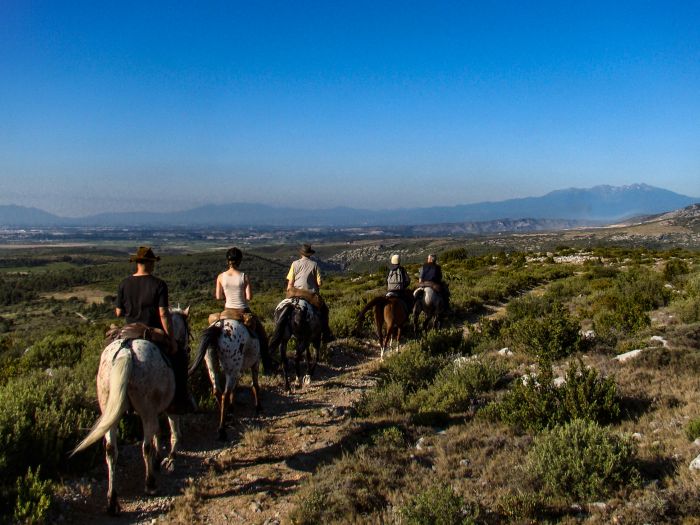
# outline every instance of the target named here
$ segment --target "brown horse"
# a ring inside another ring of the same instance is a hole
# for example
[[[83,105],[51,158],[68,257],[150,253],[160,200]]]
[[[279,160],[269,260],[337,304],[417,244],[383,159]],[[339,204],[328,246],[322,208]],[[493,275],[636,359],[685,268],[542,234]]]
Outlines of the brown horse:
[[[404,326],[408,322],[410,310],[403,300],[396,296],[381,296],[375,298],[368,302],[358,316],[355,333],[359,333],[366,314],[370,309],[374,310],[375,327],[381,351],[381,360],[383,358],[385,351],[388,351],[392,342],[396,342],[397,350],[400,343],[401,332]]]

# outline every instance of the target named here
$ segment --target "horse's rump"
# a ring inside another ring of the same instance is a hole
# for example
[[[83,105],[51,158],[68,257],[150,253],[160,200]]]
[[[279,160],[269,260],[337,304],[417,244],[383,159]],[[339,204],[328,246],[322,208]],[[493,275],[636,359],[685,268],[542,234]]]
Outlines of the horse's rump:
[[[322,308],[323,300],[319,294],[306,290],[298,288],[287,289],[286,296],[287,299],[299,298],[304,300],[309,303],[313,306],[318,309]]]

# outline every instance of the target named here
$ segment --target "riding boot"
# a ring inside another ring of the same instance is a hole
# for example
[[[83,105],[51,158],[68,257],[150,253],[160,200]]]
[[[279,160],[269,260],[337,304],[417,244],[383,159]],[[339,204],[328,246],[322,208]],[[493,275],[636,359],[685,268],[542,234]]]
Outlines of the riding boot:
[[[329,311],[328,307],[325,302],[322,302],[319,311],[320,316],[322,325],[322,338],[323,342],[328,343],[336,340],[330,329],[329,324]]]
[[[170,356],[171,361],[173,366],[173,370],[175,378],[175,392],[174,399],[167,411],[172,414],[181,414],[190,413],[196,411],[197,407],[196,403],[188,391],[188,357],[184,349]]]

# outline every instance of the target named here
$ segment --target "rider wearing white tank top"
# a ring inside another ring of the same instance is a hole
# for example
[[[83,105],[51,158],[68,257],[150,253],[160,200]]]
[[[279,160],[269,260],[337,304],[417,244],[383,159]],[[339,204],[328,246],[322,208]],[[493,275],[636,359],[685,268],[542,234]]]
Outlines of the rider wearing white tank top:
[[[223,290],[225,298],[225,308],[248,310],[248,305],[245,292],[247,281],[245,273],[236,271],[232,276],[228,271],[220,274],[219,281]]]

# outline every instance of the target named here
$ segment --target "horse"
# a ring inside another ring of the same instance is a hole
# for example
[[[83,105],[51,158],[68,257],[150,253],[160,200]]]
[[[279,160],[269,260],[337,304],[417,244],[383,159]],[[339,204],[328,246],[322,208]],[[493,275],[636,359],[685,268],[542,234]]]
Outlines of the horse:
[[[279,345],[285,380],[285,387],[287,392],[291,392],[289,377],[288,362],[286,351],[289,340],[294,336],[296,343],[295,369],[296,375],[296,387],[302,387],[301,370],[301,363],[304,353],[306,354],[307,372],[303,379],[303,384],[309,384],[317,365],[321,346],[322,326],[319,311],[307,301],[297,296],[282,300],[277,306],[274,313],[275,326],[273,334],[270,340],[270,349],[272,353]],[[311,345],[315,348],[313,360],[311,354]]]
[[[224,442],[227,438],[224,422],[228,410],[235,400],[235,390],[243,370],[251,369],[253,387],[252,391],[256,413],[263,411],[260,402],[260,389],[258,381],[259,364],[262,359],[265,370],[270,370],[269,355],[266,351],[261,353],[260,340],[252,335],[248,328],[240,320],[222,319],[213,323],[204,330],[196,357],[188,372],[190,376],[200,365],[202,360],[206,361],[208,373],[212,385],[214,397],[219,405],[220,413],[218,433],[218,439]],[[221,370],[225,377],[225,383],[222,388]]]
[[[117,339],[109,344],[102,353],[97,378],[97,395],[102,414],[84,440],[72,451],[71,456],[93,444],[104,436],[108,474],[107,511],[114,516],[120,512],[115,483],[118,452],[117,443],[117,430],[120,419],[129,406],[140,416],[143,428],[142,452],[145,464],[145,490],[147,494],[156,494],[154,471],[161,466],[172,472],[180,438],[179,420],[176,415],[167,414],[171,434],[169,454],[159,466],[157,462],[160,446],[158,417],[170,406],[175,394],[175,376],[169,361],[155,344],[145,339]],[[180,350],[189,351],[190,334],[188,324],[189,308],[170,308],[173,336]]]
[[[390,295],[377,297],[368,302],[358,316],[355,333],[359,333],[366,314],[370,309],[374,309],[375,328],[381,351],[380,357],[383,361],[385,351],[389,350],[392,342],[396,342],[397,348],[400,344],[401,332],[409,317],[409,311],[408,307],[402,299],[397,296]]]
[[[425,317],[423,325],[423,331],[427,330],[430,325],[430,329],[439,329],[441,324],[441,317],[446,309],[446,303],[442,296],[429,286],[417,288],[413,293],[415,300],[413,310],[413,322],[415,334],[418,334],[419,322],[419,316],[421,312],[425,313]]]

